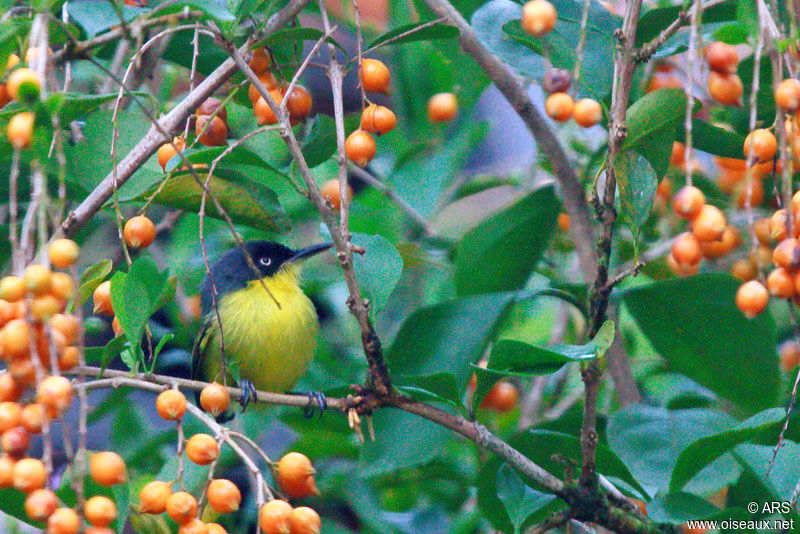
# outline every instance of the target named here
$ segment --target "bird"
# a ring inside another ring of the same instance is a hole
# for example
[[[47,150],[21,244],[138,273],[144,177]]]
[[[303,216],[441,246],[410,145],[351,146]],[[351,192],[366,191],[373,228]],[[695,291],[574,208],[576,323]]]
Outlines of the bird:
[[[224,253],[211,265],[201,286],[201,306],[203,322],[193,349],[192,378],[208,381],[232,381],[231,363],[237,367],[243,394],[240,402],[244,409],[255,397],[255,390],[283,393],[291,390],[298,382],[315,353],[319,322],[313,303],[299,285],[301,261],[327,250],[332,246],[329,242],[295,250],[272,241],[249,241]],[[318,407],[323,408],[324,398],[319,394],[309,394],[310,399],[316,399]],[[223,377],[223,351],[227,368]]]

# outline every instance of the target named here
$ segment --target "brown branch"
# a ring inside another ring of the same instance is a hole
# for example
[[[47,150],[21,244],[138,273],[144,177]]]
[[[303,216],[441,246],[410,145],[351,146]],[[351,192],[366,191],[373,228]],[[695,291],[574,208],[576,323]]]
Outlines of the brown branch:
[[[584,280],[589,281],[595,277],[597,261],[592,245],[595,241],[594,228],[583,188],[563,148],[555,135],[529,98],[524,88],[517,80],[508,68],[482,44],[474,30],[448,0],[426,0],[427,5],[438,15],[460,30],[459,40],[462,48],[479,64],[490,79],[501,92],[524,121],[536,140],[539,148],[550,162],[560,185],[566,212],[570,215],[573,238],[578,254]]]
[[[160,129],[169,132],[178,131],[183,125],[183,121],[207,98],[227,80],[236,70],[236,63],[230,59],[225,61],[168,113],[158,121]],[[115,188],[114,172],[112,170],[78,207],[69,213],[57,234],[74,235],[99,210],[112,195]],[[158,148],[163,142],[168,141],[153,124],[148,132],[126,156],[117,165],[116,188],[125,183],[132,175]],[[273,32],[299,13],[310,0],[291,0],[285,7],[271,17],[265,27],[266,35]],[[242,54],[247,52],[249,44],[242,46]]]

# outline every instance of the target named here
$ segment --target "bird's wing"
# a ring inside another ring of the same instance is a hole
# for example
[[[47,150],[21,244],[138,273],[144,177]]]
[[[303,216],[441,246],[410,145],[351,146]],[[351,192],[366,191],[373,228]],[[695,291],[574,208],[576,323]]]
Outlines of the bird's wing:
[[[201,329],[196,338],[192,353],[191,375],[193,380],[200,380],[206,378],[201,375],[207,350],[208,344],[213,334],[213,326],[216,319],[215,314],[209,314],[205,317]]]

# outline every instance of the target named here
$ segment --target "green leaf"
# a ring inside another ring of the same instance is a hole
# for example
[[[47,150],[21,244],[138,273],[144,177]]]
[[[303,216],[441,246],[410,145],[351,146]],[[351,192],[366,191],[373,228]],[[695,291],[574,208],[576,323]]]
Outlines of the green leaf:
[[[110,341],[103,347],[86,347],[84,351],[87,363],[98,366],[104,371],[112,360],[124,350],[126,343],[125,335],[116,337]]]
[[[800,455],[800,445],[792,441],[785,440],[775,459],[774,465],[770,468],[774,453],[774,445],[753,445],[747,444],[738,446],[734,451],[734,455],[756,478],[772,500],[786,503],[792,500],[797,482],[800,478],[800,464],[797,460]],[[797,514],[792,511],[788,514],[782,508],[779,513],[797,518]]]
[[[627,150],[617,155],[614,161],[614,171],[620,193],[621,216],[628,225],[633,233],[638,248],[640,230],[649,217],[658,184],[658,179],[652,167],[646,158],[634,150]]]
[[[443,23],[438,23],[430,25],[420,30],[414,31],[417,28],[429,23],[430,21],[414,23],[396,28],[385,33],[373,40],[365,49],[373,49],[383,45],[390,41],[392,46],[393,45],[417,41],[428,41],[436,39],[453,39],[459,37],[459,32],[457,28]]]
[[[551,238],[559,209],[553,186],[546,186],[536,191],[485,220],[467,233],[457,247],[456,268],[456,283],[459,294],[466,295],[522,288],[541,257]]]
[[[662,523],[681,524],[689,520],[702,519],[708,518],[721,511],[708,501],[694,494],[682,492],[677,492],[659,496],[648,502],[647,507],[648,516],[651,520]]]
[[[396,248],[383,236],[353,233],[353,243],[365,249],[366,254],[354,254],[354,269],[359,285],[370,302],[370,309],[373,314],[382,310],[399,281],[403,270],[403,260]]]
[[[455,406],[460,406],[461,393],[456,384],[455,377],[449,373],[435,373],[433,374],[418,376],[399,376],[393,377],[395,384],[399,390],[420,401],[447,402]]]
[[[210,191],[233,221],[266,231],[279,232],[285,228],[284,211],[278,202],[277,195],[268,187],[252,180],[243,174],[226,168],[217,168],[208,185]],[[190,172],[182,172],[166,178],[166,184],[162,186],[156,185],[135,199],[143,201],[149,198],[155,193],[154,203],[188,211],[198,212],[202,197],[202,189]],[[206,214],[211,217],[222,219],[222,215],[217,210],[211,198],[206,198]],[[200,180],[205,182],[207,175],[202,169],[197,169]]]
[[[227,166],[238,165],[257,167],[269,171],[263,174],[259,172],[256,181],[263,183],[270,180],[287,179],[285,175],[275,169],[257,154],[242,145],[238,145],[234,148],[218,163],[217,170]],[[202,147],[183,151],[184,156],[192,163],[199,163],[209,165],[230,147],[226,145],[219,147]],[[183,165],[183,160],[176,154],[166,163],[165,172],[171,171],[178,167]]]
[[[51,114],[58,114],[60,122],[64,127],[74,120],[84,117],[101,106],[103,104],[116,98],[118,94],[94,95],[56,92],[50,93],[45,101],[45,105]],[[140,96],[147,96],[147,93],[141,92],[136,92]]]
[[[319,113],[308,123],[309,132],[308,137],[302,148],[303,154],[309,167],[313,168],[325,162],[336,152],[337,146],[335,123],[333,118],[325,114]]]
[[[235,21],[235,19],[224,3],[217,0],[183,0],[179,1],[166,3],[154,11],[150,16],[159,16],[174,13],[178,13],[183,12],[186,8],[200,10],[208,17],[219,23]]]
[[[705,274],[696,276],[659,282],[628,290],[623,295],[623,301],[639,327],[658,353],[666,360],[668,368],[684,374],[724,398],[752,413],[774,406],[777,401],[780,388],[780,378],[776,350],[775,326],[768,312],[750,320],[744,317],[735,305],[735,294],[740,283],[731,276],[718,274]],[[741,377],[758,377],[757,380],[745,380]]]
[[[636,45],[639,46],[653,39],[676,20],[684,5],[674,5],[666,7],[651,9],[642,15],[638,24],[636,39]],[[708,8],[703,9],[702,20],[703,24],[730,21],[735,19],[736,15],[736,1],[729,0]]]
[[[67,3],[67,10],[71,20],[79,25],[86,32],[87,37],[91,38],[111,28],[120,24],[120,17],[113,5],[107,0],[76,0]],[[145,10],[141,8],[124,5],[119,5],[124,22],[129,22]]]
[[[508,464],[503,464],[498,471],[496,477],[497,496],[502,502],[508,515],[514,526],[514,533],[522,532],[524,525],[534,522],[529,521],[536,512],[555,500],[555,495],[535,491],[523,482],[519,475]]]
[[[760,33],[758,8],[757,9],[755,0],[738,0],[736,3],[736,17],[741,25],[746,28],[749,35],[755,37]]]
[[[663,408],[634,404],[625,407],[613,414],[608,421],[606,432],[609,446],[628,467],[636,478],[653,494],[668,487],[672,472],[679,456],[690,444],[701,438],[729,430],[734,424],[734,420],[723,412],[705,409],[667,410]],[[699,472],[688,484],[687,491],[704,494],[714,492],[737,478],[742,470],[729,454],[718,458]]]
[[[309,27],[294,27],[279,30],[271,34],[267,37],[257,42],[251,46],[251,50],[267,47],[274,48],[278,46],[282,47],[286,47],[297,44],[301,47],[304,41],[317,41],[324,37],[325,33],[317,28]],[[325,38],[325,42],[333,45],[340,49],[343,53],[347,54],[345,48],[330,36]]]
[[[109,259],[106,259],[94,264],[86,269],[80,276],[78,284],[79,288],[78,295],[78,302],[80,306],[87,301],[94,291],[105,279],[111,272],[114,263]]]
[[[676,130],[685,118],[686,102],[687,98],[685,92],[680,89],[661,89],[647,94],[632,104],[626,112],[626,118],[628,130],[623,146],[623,150],[635,150],[646,157],[659,179],[667,170],[672,149],[672,143],[676,138]]]
[[[676,462],[670,481],[670,492],[679,491],[699,471],[718,457],[739,445],[769,433],[774,433],[772,441],[777,440],[777,435],[786,416],[786,410],[782,408],[774,408],[761,412],[738,424],[732,429],[700,439],[694,442],[681,452]]]
[[[692,124],[692,143],[694,148],[718,156],[739,159],[745,159],[743,148],[745,137],[736,133],[716,126],[696,117],[693,117]],[[686,135],[684,126],[682,124],[678,126],[676,138],[679,140],[684,139]]]

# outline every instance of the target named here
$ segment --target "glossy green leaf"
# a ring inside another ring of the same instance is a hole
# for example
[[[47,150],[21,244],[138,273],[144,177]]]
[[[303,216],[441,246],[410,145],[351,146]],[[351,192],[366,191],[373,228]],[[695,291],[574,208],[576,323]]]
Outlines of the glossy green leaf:
[[[460,294],[465,295],[516,289],[523,287],[549,242],[554,228],[559,207],[553,187],[549,186],[536,191],[482,222],[466,234],[457,247],[456,266],[456,285]]]
[[[706,274],[654,283],[625,291],[623,301],[639,327],[670,369],[682,373],[726,399],[752,413],[774,406],[778,396],[780,379],[777,361],[775,331],[774,324],[768,312],[751,320],[744,317],[735,305],[735,296],[739,282],[728,275]],[[757,376],[757,380],[742,379]]]
[[[693,147],[698,150],[722,157],[726,157],[738,159],[746,159],[743,150],[744,140],[744,136],[732,131],[721,128],[696,117],[694,117],[692,123],[692,137]],[[679,140],[685,139],[685,129],[682,123],[678,126],[676,138]]]
[[[683,450],[678,458],[670,480],[670,492],[679,491],[699,471],[714,460],[738,445],[752,440],[768,433],[773,434],[771,441],[776,441],[786,415],[786,410],[779,408],[773,408],[759,413],[740,423],[730,430],[700,439],[693,443]]]
[[[88,267],[81,275],[78,282],[79,291],[78,292],[78,301],[80,305],[86,302],[93,293],[96,288],[100,285],[111,272],[113,265],[112,260],[105,259]]]
[[[309,167],[313,168],[325,162],[336,152],[337,144],[335,125],[334,119],[327,115],[321,113],[310,119],[309,128],[310,128],[308,137],[302,147],[303,154]]]
[[[690,409],[669,411],[663,408],[632,404],[614,413],[608,420],[606,431],[609,446],[627,466],[636,478],[651,494],[667,488],[679,455],[692,443],[701,438],[729,430],[736,422],[724,412],[705,409]],[[741,470],[735,460],[728,454],[718,458],[703,469],[688,483],[687,491],[705,493],[716,491],[737,478]]]
[[[672,5],[672,6],[650,9],[642,15],[638,23],[636,39],[636,45],[640,46],[654,38],[676,20],[683,7],[682,5]],[[719,4],[703,9],[702,22],[705,24],[715,22],[722,22],[734,20],[736,17],[736,6],[737,2],[734,0],[728,0]]]
[[[54,92],[56,93],[50,93],[45,101],[45,105],[51,114],[58,114],[61,125],[66,125],[75,120],[84,117],[104,104],[116,98],[118,94],[94,95],[89,95],[83,94]],[[140,96],[145,96],[146,93],[136,92]]]
[[[797,483],[800,478],[800,464],[797,460],[800,455],[800,444],[785,439],[776,457],[774,454],[774,445],[754,445],[746,444],[738,446],[734,451],[734,456],[753,474],[772,500],[785,503],[792,500]],[[798,522],[797,513],[781,508],[780,513],[788,517],[794,517]],[[770,467],[774,458],[774,464]]]
[[[145,10],[141,8],[124,5],[119,6],[121,13],[107,0],[77,0],[67,3],[67,10],[71,20],[80,26],[90,38],[111,28],[120,25],[120,13],[124,22],[129,22]]]
[[[268,47],[273,48],[277,46],[285,46],[297,43],[302,48],[303,41],[318,41],[324,37],[324,32],[316,28],[310,27],[292,27],[279,30],[274,32],[264,39],[258,41],[251,46],[252,51],[258,48]],[[331,37],[326,37],[325,42],[334,45],[346,54],[344,47]]]
[[[452,26],[441,23],[432,24],[417,31],[417,29],[430,22],[420,22],[402,26],[389,31],[379,36],[367,45],[364,49],[372,49],[389,44],[393,45],[423,40],[426,41],[437,39],[453,39],[458,37],[459,33],[458,29]]]
[[[174,2],[170,2],[156,10],[152,15],[163,15],[182,12],[188,8],[201,11],[208,17],[212,19],[217,23],[230,22],[234,20],[232,13],[227,8],[225,2],[220,2],[216,0],[181,0]]]
[[[626,118],[628,129],[623,145],[623,149],[636,151],[646,157],[658,178],[662,177],[668,166],[673,142],[676,138],[676,129],[684,121],[686,106],[686,95],[681,89],[661,89],[647,94],[632,104],[626,112]]]
[[[399,390],[417,400],[431,402],[447,402],[456,406],[460,405],[461,394],[456,384],[455,377],[449,373],[435,373],[433,374],[418,376],[397,376],[393,377],[396,386]]]
[[[640,230],[649,217],[658,184],[658,179],[654,170],[646,158],[634,150],[627,150],[617,155],[614,161],[615,176],[620,193],[619,198],[621,209],[621,216],[631,229],[638,244]]]
[[[379,235],[353,234],[353,243],[365,249],[367,253],[354,255],[354,268],[357,279],[364,294],[369,300],[371,313],[376,313],[382,310],[399,281],[403,270],[403,260],[396,248],[387,239]]]
[[[683,492],[675,492],[657,496],[647,504],[648,517],[654,521],[676,525],[684,523],[689,520],[700,520],[712,517],[720,510],[705,499],[694,494]]]
[[[248,178],[265,184],[273,180],[287,180],[286,176],[275,169],[257,154],[244,146],[238,145],[227,153],[217,165],[217,169],[238,165],[257,167],[267,172],[260,171],[249,173]],[[229,145],[218,147],[203,147],[185,150],[183,155],[192,163],[202,163],[210,166],[213,161],[227,150]],[[166,163],[165,172],[171,171],[178,167],[183,165],[182,159],[176,154]]]
[[[518,474],[507,464],[503,464],[497,472],[496,479],[497,496],[502,502],[508,515],[514,526],[514,533],[522,532],[524,525],[533,523],[532,516],[555,499],[554,495],[536,491],[524,483]]]

